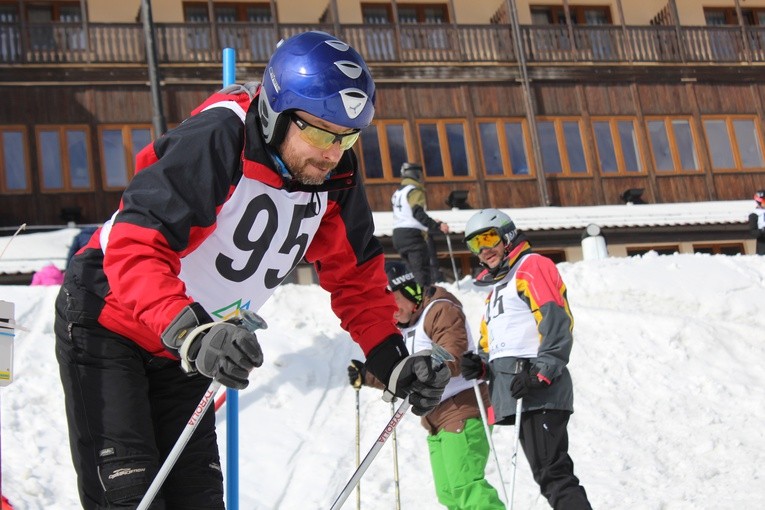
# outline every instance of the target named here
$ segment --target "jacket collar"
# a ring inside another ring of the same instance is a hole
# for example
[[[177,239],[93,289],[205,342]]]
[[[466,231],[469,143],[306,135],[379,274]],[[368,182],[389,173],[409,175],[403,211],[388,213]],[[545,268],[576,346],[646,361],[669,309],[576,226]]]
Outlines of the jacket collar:
[[[354,151],[346,150],[336,168],[330,174],[329,178],[323,183],[319,185],[306,185],[295,179],[287,171],[281,171],[279,167],[283,165],[274,151],[264,143],[263,137],[258,116],[258,101],[256,96],[250,104],[246,114],[245,125],[245,139],[242,160],[242,172],[245,177],[263,182],[271,187],[288,191],[322,192],[350,188],[355,186],[357,182],[357,161]]]
[[[478,274],[475,278],[475,284],[480,286],[491,285],[503,279],[518,261],[525,255],[533,252],[530,243],[524,239],[513,245],[506,251],[506,255],[502,262],[495,268],[491,269],[485,269]]]

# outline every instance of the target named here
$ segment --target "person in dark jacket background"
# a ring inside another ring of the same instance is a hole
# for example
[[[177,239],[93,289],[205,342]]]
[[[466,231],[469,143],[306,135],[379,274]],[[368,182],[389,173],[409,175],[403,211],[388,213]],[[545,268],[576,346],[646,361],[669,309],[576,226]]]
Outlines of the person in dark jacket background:
[[[269,59],[262,82],[230,86],[207,99],[191,116],[138,153],[136,174],[123,193],[119,209],[72,259],[57,299],[55,317],[56,353],[64,393],[70,444],[81,503],[85,509],[136,508],[213,380],[233,389],[247,388],[249,372],[263,363],[264,356],[255,333],[240,316],[240,310],[258,310],[303,258],[315,265],[320,285],[331,294],[331,307],[366,357],[366,365],[398,398],[408,396],[416,414],[425,415],[437,405],[451,374],[445,367],[435,368],[428,354],[409,354],[393,319],[396,305],[386,286],[382,248],[373,235],[374,225],[351,147],[374,116],[375,85],[363,58],[345,43],[324,32],[304,32],[282,42]],[[223,485],[213,412],[206,412],[171,470],[151,507],[169,510],[223,510]]]
[[[410,351],[428,350],[433,342],[451,354],[455,361],[447,362],[452,376],[438,406],[420,421],[428,433],[427,438],[435,488],[439,502],[450,510],[504,510],[505,506],[499,498],[496,489],[484,478],[489,452],[489,443],[482,421],[480,409],[473,384],[462,377],[459,366],[463,353],[475,348],[460,301],[441,286],[423,289],[402,262],[390,261],[386,263],[389,289],[393,292],[398,308],[395,317]],[[362,361],[352,360],[348,368],[349,383],[357,388],[363,385],[382,387],[375,377],[367,372]],[[489,407],[487,386],[482,383],[478,385],[484,408]]]
[[[756,254],[761,255],[765,255],[765,190],[758,190],[753,197],[755,202],[755,210],[749,215],[748,220],[749,229],[751,234],[756,240]]]
[[[393,246],[411,271],[420,285],[426,288],[433,283],[430,249],[428,245],[429,231],[439,231],[445,234],[449,233],[449,228],[447,223],[431,218],[427,213],[427,208],[422,167],[415,163],[406,162],[402,164],[400,175],[402,179],[399,187],[392,195],[393,226],[392,237]]]
[[[468,379],[488,379],[490,383],[490,397],[497,425],[516,425],[516,402],[522,398],[522,416],[520,422],[520,441],[535,480],[539,484],[542,494],[555,510],[592,510],[585,491],[574,474],[572,460],[568,453],[567,425],[573,409],[573,384],[567,366],[573,343],[573,320],[566,294],[566,287],[554,263],[548,258],[532,252],[530,244],[508,215],[496,209],[483,209],[469,218],[465,228],[465,241],[470,251],[477,256],[485,269],[476,278],[476,285],[492,285],[481,324],[479,344],[487,354],[488,363],[476,353],[465,353],[462,362],[462,375]]]

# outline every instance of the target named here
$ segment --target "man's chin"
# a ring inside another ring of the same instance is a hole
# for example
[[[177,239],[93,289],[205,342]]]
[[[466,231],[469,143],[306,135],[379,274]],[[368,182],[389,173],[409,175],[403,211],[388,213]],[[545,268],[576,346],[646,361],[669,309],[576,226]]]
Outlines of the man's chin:
[[[496,268],[499,264],[500,260],[499,260],[495,258],[491,258],[491,259],[486,260],[485,259],[484,264],[491,269]]]
[[[298,179],[303,185],[317,186],[322,184],[325,182],[325,178],[321,178],[310,176],[302,176]]]
[[[331,171],[324,171],[314,168],[306,168],[296,177],[302,184],[315,186],[323,184],[326,180],[330,172]]]

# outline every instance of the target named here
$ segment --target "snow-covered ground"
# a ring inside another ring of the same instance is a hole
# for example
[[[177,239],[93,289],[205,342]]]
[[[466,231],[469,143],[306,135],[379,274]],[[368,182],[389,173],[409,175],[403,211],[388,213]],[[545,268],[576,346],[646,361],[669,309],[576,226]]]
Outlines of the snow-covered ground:
[[[765,509],[765,324],[765,257],[692,255],[648,256],[560,264],[575,318],[575,343],[570,365],[575,387],[575,412],[569,425],[570,449],[579,476],[595,509]],[[270,326],[259,335],[267,361],[251,375],[251,386],[240,393],[240,508],[250,510],[329,508],[355,468],[355,391],[347,384],[346,365],[361,354],[330,311],[328,296],[318,286],[285,285],[259,310]],[[16,320],[31,331],[18,333],[15,340],[15,381],[0,389],[3,493],[18,510],[71,509],[79,507],[68,447],[62,392],[53,350],[53,304],[58,287],[0,287],[0,299],[16,303]],[[402,509],[439,509],[433,489],[424,430],[412,414],[396,430]],[[361,482],[361,507],[366,510],[395,509],[392,443],[389,439]],[[362,426],[360,446],[363,458],[389,419],[391,409],[376,390],[365,388],[360,391]],[[517,476],[515,509],[548,509],[521,454]],[[494,440],[504,479],[509,485],[513,427],[495,427]],[[445,285],[462,299],[469,317],[478,323],[484,292],[463,279],[460,290],[454,285]],[[224,408],[217,414],[224,472],[226,468],[226,418]],[[491,460],[487,478],[499,484],[498,466]],[[356,508],[354,493],[343,508]]]

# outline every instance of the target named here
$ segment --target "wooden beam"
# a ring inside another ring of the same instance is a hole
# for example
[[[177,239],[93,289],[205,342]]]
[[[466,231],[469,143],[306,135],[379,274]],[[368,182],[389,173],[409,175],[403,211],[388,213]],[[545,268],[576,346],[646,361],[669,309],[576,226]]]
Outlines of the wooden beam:
[[[579,56],[578,52],[576,48],[576,44],[571,16],[570,8],[568,0],[563,0],[564,13],[566,24],[571,46],[571,51],[574,52],[575,58],[577,60],[579,60]]]
[[[622,0],[617,0],[617,8],[619,15],[622,34],[626,55],[628,62],[633,62],[634,57],[633,52],[632,46],[633,45],[629,44],[628,35],[626,28],[626,23],[623,9]]]
[[[274,31],[274,35],[276,39],[274,42],[274,47],[269,50],[271,51],[275,50],[275,44],[281,39],[280,33],[280,29],[279,25],[277,8],[275,0],[270,0],[269,5],[270,3],[270,8],[271,12]]]
[[[743,42],[743,46],[746,57],[746,62],[751,63],[752,61],[752,54],[749,43],[747,31],[744,21],[743,14],[741,9],[740,0],[735,0],[735,8],[741,35]]]
[[[680,54],[681,60],[684,64],[686,61],[685,49],[684,42],[682,36],[681,28],[679,20],[679,15],[676,3],[676,0],[670,0],[670,4],[672,16],[674,24],[676,37],[678,44],[678,50]]]
[[[207,0],[208,8],[208,16],[210,24],[211,36],[211,49],[214,55],[221,55],[219,44],[217,25],[217,19],[215,15],[214,6],[213,0]]]
[[[535,162],[536,175],[541,206],[546,206],[553,205],[550,203],[548,186],[546,180],[538,133],[537,128],[535,102],[531,92],[530,82],[527,69],[523,41],[521,36],[517,8],[515,0],[506,0],[511,18],[512,28],[516,50],[516,55],[520,72],[527,119],[529,126],[532,143],[533,155]]]
[[[84,52],[85,50],[85,62],[89,63],[91,62],[90,45],[89,25],[88,6],[87,0],[80,0],[81,18],[82,27],[84,35],[85,45]]]

